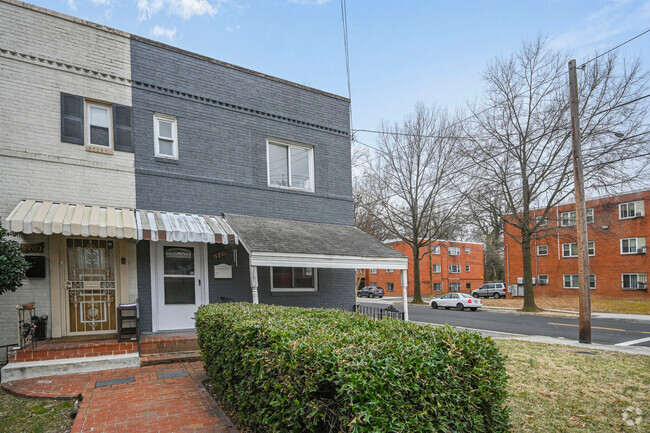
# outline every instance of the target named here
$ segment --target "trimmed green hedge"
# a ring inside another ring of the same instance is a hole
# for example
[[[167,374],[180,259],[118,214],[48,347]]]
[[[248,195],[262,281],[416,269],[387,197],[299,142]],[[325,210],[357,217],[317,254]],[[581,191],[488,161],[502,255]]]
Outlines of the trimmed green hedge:
[[[362,316],[337,310],[308,309],[238,303],[201,306],[196,316],[196,327],[205,369],[216,391],[224,403],[236,412],[242,422],[258,433],[266,432],[507,432],[509,423],[506,402],[506,377],[504,360],[493,341],[473,332],[460,332],[451,327],[424,326],[393,320],[373,321]]]

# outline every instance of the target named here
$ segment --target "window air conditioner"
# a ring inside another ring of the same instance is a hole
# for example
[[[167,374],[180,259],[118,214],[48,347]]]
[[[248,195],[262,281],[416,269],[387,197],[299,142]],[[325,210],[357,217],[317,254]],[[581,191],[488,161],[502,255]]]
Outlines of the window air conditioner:
[[[647,251],[647,247],[645,246],[643,247],[641,247],[637,249],[637,254],[646,254]]]
[[[537,285],[537,280],[534,276],[532,279],[532,283],[533,285]]]
[[[647,283],[643,283],[639,282],[638,284],[637,282],[637,290],[647,290]]]
[[[524,278],[522,277],[518,277],[517,280],[517,284],[522,285],[524,284]]]

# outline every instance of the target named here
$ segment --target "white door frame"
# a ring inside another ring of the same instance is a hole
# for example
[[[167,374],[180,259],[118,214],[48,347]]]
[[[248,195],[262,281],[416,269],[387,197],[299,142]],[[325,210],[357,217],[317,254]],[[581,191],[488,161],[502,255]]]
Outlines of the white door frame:
[[[199,298],[197,300],[197,305],[209,304],[209,284],[207,244],[202,243],[169,242],[159,241],[150,241],[150,253],[151,287],[152,328],[153,333],[160,331],[160,307],[161,295],[160,290],[163,286],[162,275],[162,269],[163,263],[159,263],[158,258],[158,252],[165,246],[190,246],[195,248],[199,265],[196,275],[200,280]]]

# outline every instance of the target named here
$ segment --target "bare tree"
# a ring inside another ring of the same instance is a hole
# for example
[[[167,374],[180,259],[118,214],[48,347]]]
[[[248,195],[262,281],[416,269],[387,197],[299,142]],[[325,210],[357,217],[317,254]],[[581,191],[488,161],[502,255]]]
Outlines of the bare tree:
[[[571,153],[571,136],[567,70],[568,56],[548,49],[542,37],[531,43],[524,43],[519,52],[507,59],[497,59],[488,67],[484,77],[487,83],[486,107],[473,108],[474,120],[463,127],[470,138],[465,149],[473,169],[475,185],[502,198],[506,209],[496,209],[494,201],[480,200],[475,203],[490,211],[504,211],[505,233],[521,245],[524,264],[524,311],[536,310],[532,281],[531,240],[534,234],[546,229],[540,225],[553,207],[566,200],[573,192]],[[639,61],[620,61],[614,53],[596,58],[583,65],[579,80],[580,117],[586,188],[593,191],[630,184],[648,167],[648,125],[644,125],[648,111],[647,98],[634,101],[648,91],[648,74],[643,72]],[[535,218],[530,212],[537,209]]]
[[[413,114],[406,117],[401,124],[384,125],[378,139],[378,155],[367,162],[367,183],[372,205],[364,204],[364,208],[381,222],[390,235],[400,239],[412,248],[414,260],[413,273],[414,303],[422,303],[420,273],[420,262],[432,241],[444,236],[458,215],[462,194],[456,194],[454,186],[454,158],[457,148],[458,127],[450,124],[447,114],[435,108],[428,108],[418,103]],[[442,129],[445,135],[439,134]]]
[[[474,238],[483,240],[484,246],[484,279],[487,281],[499,281],[503,280],[505,275],[503,250],[504,246],[503,235],[503,230],[504,226],[502,216],[504,214],[505,204],[500,196],[492,194],[479,190],[468,191],[468,201],[466,221],[468,226],[471,227]],[[489,206],[484,205],[484,201],[490,201]]]

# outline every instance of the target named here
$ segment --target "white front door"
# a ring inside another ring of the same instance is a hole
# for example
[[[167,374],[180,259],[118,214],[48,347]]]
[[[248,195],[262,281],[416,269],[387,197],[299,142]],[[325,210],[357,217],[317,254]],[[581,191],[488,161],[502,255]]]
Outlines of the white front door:
[[[204,262],[206,255],[206,244],[155,242],[154,247],[154,280],[152,297],[153,304],[158,307],[154,309],[154,331],[161,330],[171,330],[190,329],[195,327],[193,316],[199,306],[208,302],[207,282],[205,280],[205,269]]]

